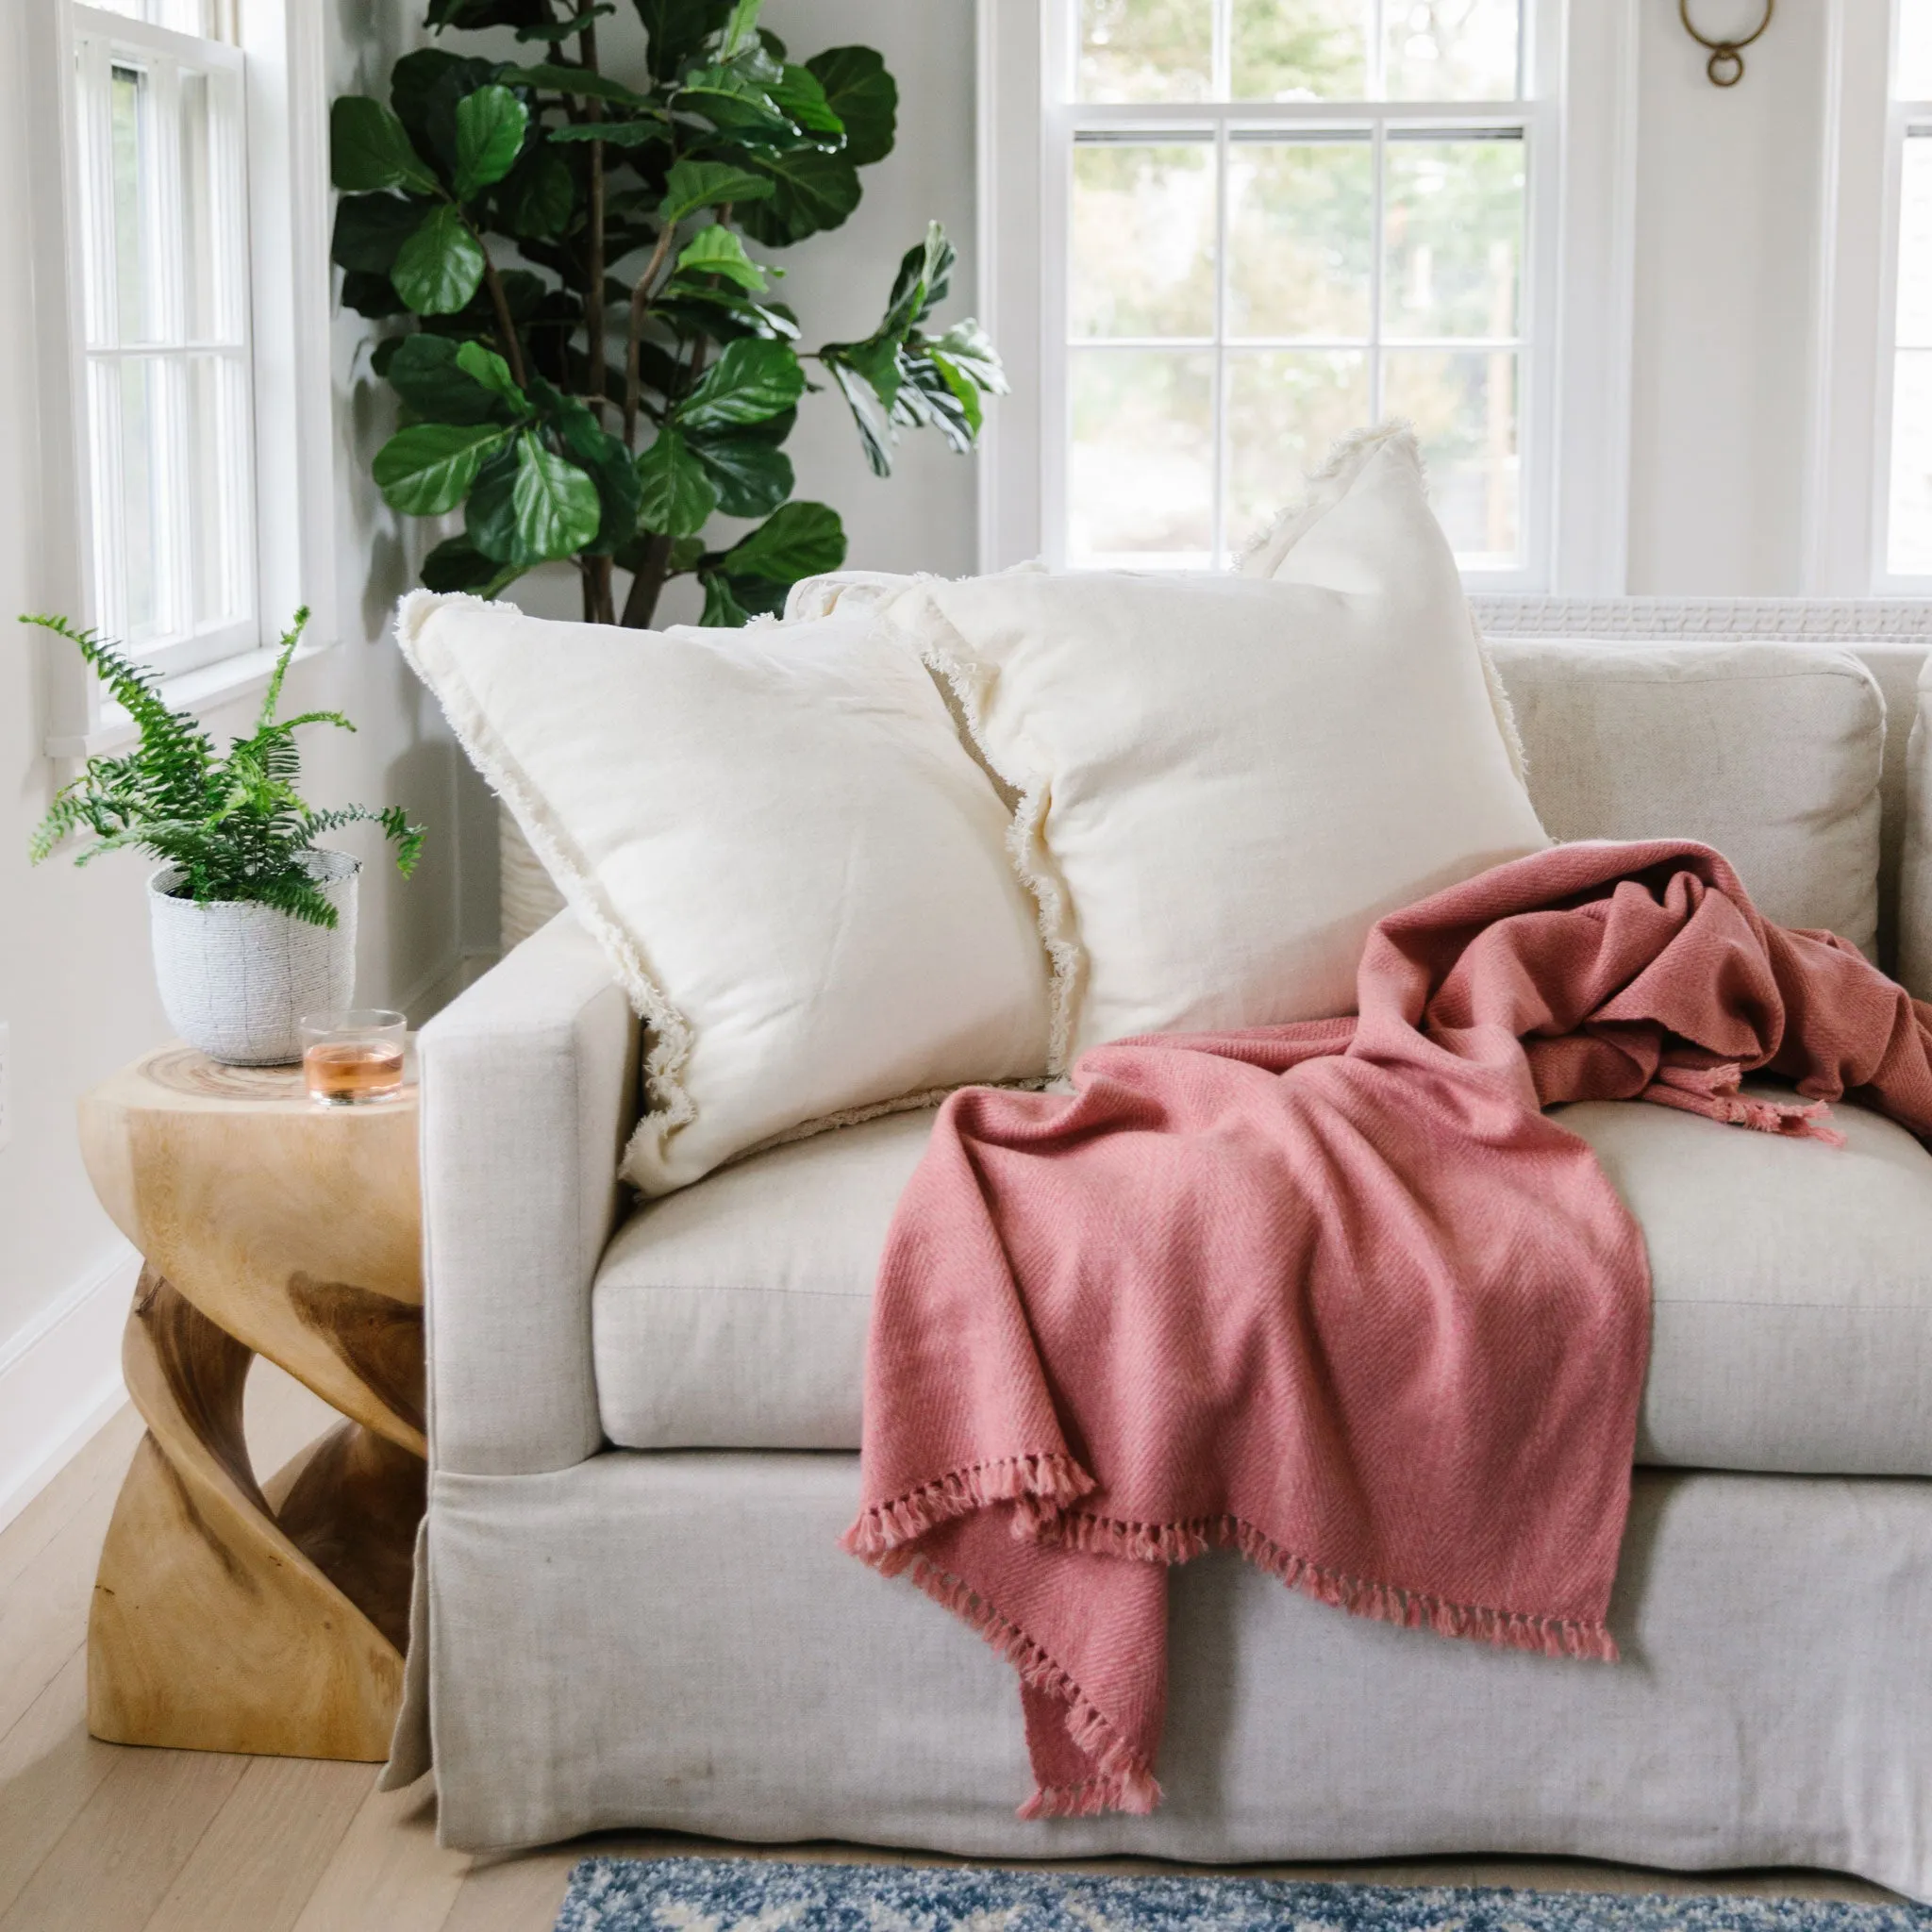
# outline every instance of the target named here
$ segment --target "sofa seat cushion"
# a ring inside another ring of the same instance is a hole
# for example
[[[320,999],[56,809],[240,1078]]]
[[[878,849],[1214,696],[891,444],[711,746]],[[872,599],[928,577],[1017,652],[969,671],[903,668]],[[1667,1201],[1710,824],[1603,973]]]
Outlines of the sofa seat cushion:
[[[1637,1453],[1649,1465],[1834,1474],[1932,1475],[1932,1157],[1905,1130],[1865,1108],[1835,1108],[1846,1147],[1772,1138],[1640,1103],[1590,1103],[1563,1109],[1562,1122],[1589,1141],[1646,1232],[1654,1280],[1656,1330]],[[874,1272],[898,1194],[924,1151],[932,1114],[893,1115],[766,1153],[638,1211],[613,1239],[595,1283],[591,1321],[603,1427],[619,1446],[852,1450],[859,1446],[864,1357]]]

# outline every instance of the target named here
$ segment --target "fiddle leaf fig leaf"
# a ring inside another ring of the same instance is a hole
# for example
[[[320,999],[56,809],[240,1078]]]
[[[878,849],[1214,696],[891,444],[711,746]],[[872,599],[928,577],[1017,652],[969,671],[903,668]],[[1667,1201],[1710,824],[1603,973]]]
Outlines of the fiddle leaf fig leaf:
[[[503,420],[502,398],[478,382],[459,359],[462,350],[476,347],[443,336],[420,332],[397,340],[381,371],[407,408],[427,422],[466,426]]]
[[[668,170],[666,191],[658,209],[659,221],[674,224],[708,207],[762,199],[774,193],[774,183],[770,177],[722,162],[681,160]]]
[[[896,137],[897,86],[877,51],[861,45],[828,49],[809,58],[805,64],[821,84],[828,109],[841,122],[845,138],[842,155],[856,167],[871,166],[891,153]]]
[[[931,222],[923,242],[908,251],[903,258],[878,334],[903,333],[924,319],[947,293],[957,255],[939,222]]]
[[[787,343],[758,338],[746,338],[731,342],[674,414],[677,425],[695,434],[762,421],[794,405],[805,390],[805,375],[795,354]]]
[[[680,113],[701,117],[719,132],[743,142],[764,145],[791,145],[800,131],[759,85],[730,67],[716,66],[693,72],[674,98],[673,107]]]
[[[757,41],[758,16],[761,10],[762,0],[735,0],[724,26],[721,50],[724,58],[729,59],[749,42]]]
[[[331,177],[336,188],[353,192],[377,192],[401,187],[425,195],[440,192],[440,184],[432,169],[418,156],[401,121],[388,106],[366,96],[354,95],[338,98],[331,107]]]
[[[402,244],[420,225],[425,211],[422,202],[404,200],[391,193],[345,194],[338,204],[331,242],[331,258],[345,269],[387,277]]]
[[[683,436],[675,428],[666,428],[637,459],[636,470],[641,491],[638,513],[641,525],[662,535],[684,537],[697,534],[718,505],[718,491]]]
[[[828,152],[816,147],[802,147],[785,152],[742,152],[743,166],[770,182],[770,193],[740,210],[739,223],[753,239],[767,246],[791,246],[811,235],[842,225],[858,205],[862,192],[856,166],[847,152]]]
[[[691,440],[691,448],[716,490],[717,507],[729,516],[752,518],[768,516],[786,501],[796,483],[792,464],[782,449],[772,442],[752,436],[739,435]]]
[[[601,17],[616,13],[616,8],[609,4],[591,5],[566,21],[535,23],[520,26],[516,30],[516,39],[521,42],[558,42],[575,37]]]
[[[648,38],[648,58],[652,75],[662,82],[675,76],[687,59],[698,52],[708,39],[726,25],[732,8],[732,0],[636,0],[637,9]]]
[[[547,132],[550,142],[566,144],[600,142],[608,146],[623,148],[635,148],[667,141],[667,124],[657,120],[575,122],[551,127]]]
[[[970,318],[952,325],[943,334],[932,340],[932,347],[981,390],[993,394],[1008,394],[1008,385],[997,352],[978,323]]]
[[[526,417],[532,413],[529,400],[515,381],[505,358],[494,351],[476,341],[465,341],[456,350],[456,366],[475,383],[507,406],[515,415]]]
[[[829,102],[823,85],[808,67],[789,63],[782,68],[779,77],[766,86],[766,93],[795,125],[817,138],[817,144],[837,148],[844,145],[844,125]]]
[[[414,312],[425,315],[455,314],[467,307],[477,291],[485,270],[485,252],[455,206],[445,203],[433,209],[398,251],[391,275],[397,291]]]
[[[518,433],[513,448],[499,455],[478,475],[469,499],[465,529],[476,550],[501,563],[527,567],[570,556],[594,540],[603,517],[595,483],[583,470],[548,449],[531,430]]]
[[[844,561],[848,544],[838,513],[824,504],[801,500],[786,504],[725,553],[722,567],[733,577],[752,577],[781,585],[839,569]]]
[[[767,273],[750,260],[737,233],[721,223],[701,229],[677,256],[677,270],[724,275],[751,293],[760,293],[769,286]]]
[[[503,565],[481,555],[465,536],[456,536],[438,544],[425,558],[419,575],[425,587],[438,592],[464,591],[489,598],[494,596],[522,572],[518,567]]]
[[[523,102],[507,87],[491,84],[462,97],[455,110],[456,165],[453,188],[458,199],[466,201],[507,176],[521,153],[528,124],[528,112]]]
[[[637,112],[654,114],[661,120],[665,116],[649,94],[642,93],[611,77],[579,66],[555,62],[525,66],[506,66],[499,71],[498,81],[509,86],[524,86],[617,104]]]
[[[739,604],[726,578],[720,575],[712,574],[704,576],[705,603],[700,624],[706,627],[742,627],[748,621],[750,613]]]
[[[472,490],[486,460],[502,448],[511,433],[508,428],[492,425],[459,425],[427,422],[400,430],[377,452],[372,466],[373,476],[390,507],[407,515],[428,516],[446,514]]]
[[[498,209],[511,233],[521,238],[555,237],[565,232],[575,206],[576,187],[567,163],[545,145],[534,144],[503,184],[498,198]]]

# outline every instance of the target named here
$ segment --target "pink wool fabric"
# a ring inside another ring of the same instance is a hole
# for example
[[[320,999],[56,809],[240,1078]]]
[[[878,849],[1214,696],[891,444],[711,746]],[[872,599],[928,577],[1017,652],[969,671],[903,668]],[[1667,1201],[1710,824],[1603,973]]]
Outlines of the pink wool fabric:
[[[1165,1698],[1165,1566],[1229,1546],[1293,1586],[1353,1613],[1564,1657],[1615,1659],[1607,1616],[1624,1524],[1651,1321],[1643,1237],[1583,1141],[1541,1109],[1583,1099],[1646,1099],[1743,1126],[1837,1143],[1824,1105],[1851,1091],[1919,1133],[1932,1132],[1932,1015],[1840,939],[1770,926],[1718,853],[1689,841],[1562,845],[1493,870],[1380,922],[1358,972],[1359,1017],[1217,1037],[1146,1037],[1086,1054],[1070,1096],[972,1089],[951,1096],[898,1208],[881,1264],[870,1340],[859,1515],[844,1545],[888,1575],[906,1571],[1017,1666],[1037,1790],[1022,1815],[1151,1810]],[[1784,1105],[1740,1094],[1740,1076],[1758,1070],[1794,1082],[1805,1100]]]

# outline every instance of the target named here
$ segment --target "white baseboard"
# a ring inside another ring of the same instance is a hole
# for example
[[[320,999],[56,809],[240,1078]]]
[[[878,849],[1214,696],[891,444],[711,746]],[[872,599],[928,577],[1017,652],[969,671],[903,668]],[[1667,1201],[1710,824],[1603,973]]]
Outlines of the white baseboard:
[[[12,1521],[126,1400],[120,1366],[121,1339],[142,1259],[132,1247],[123,1242],[105,1263],[77,1283],[0,1349],[0,1529]]]

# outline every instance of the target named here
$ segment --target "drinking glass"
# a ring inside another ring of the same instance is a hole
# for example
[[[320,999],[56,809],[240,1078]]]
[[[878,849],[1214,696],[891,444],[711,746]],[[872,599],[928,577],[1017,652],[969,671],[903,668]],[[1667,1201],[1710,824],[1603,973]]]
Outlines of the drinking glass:
[[[322,1105],[349,1106],[377,1103],[394,1098],[403,1088],[408,1025],[403,1013],[385,1009],[354,1009],[303,1017],[301,1024],[305,1083],[311,1099]]]

